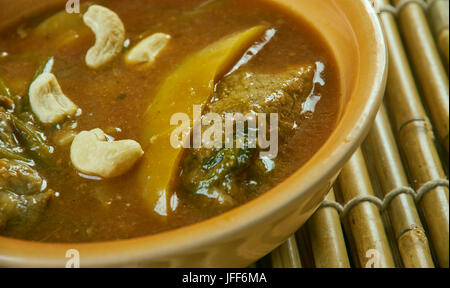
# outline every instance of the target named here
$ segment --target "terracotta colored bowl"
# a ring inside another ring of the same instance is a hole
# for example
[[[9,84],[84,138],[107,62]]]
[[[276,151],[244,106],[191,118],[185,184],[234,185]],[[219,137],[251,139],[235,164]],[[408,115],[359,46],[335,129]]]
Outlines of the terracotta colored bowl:
[[[385,87],[387,55],[381,29],[375,12],[367,0],[270,0],[280,3],[310,21],[325,37],[331,46],[339,65],[343,98],[343,108],[340,121],[335,131],[326,143],[310,161],[289,178],[275,188],[251,202],[222,215],[197,224],[157,235],[122,241],[87,244],[45,244],[0,238],[0,266],[36,266],[66,267],[66,252],[70,249],[77,249],[80,253],[82,267],[96,266],[135,267],[244,267],[270,252],[296,231],[312,214],[326,195],[343,165],[362,142],[369,130],[378,110]],[[20,15],[8,8],[10,1],[0,0],[0,19],[11,19],[7,25],[12,25],[26,15]],[[35,6],[29,14],[41,12],[43,8],[37,4],[45,1],[34,1]],[[61,0],[48,0],[47,4],[61,4],[66,2]],[[8,15],[19,15],[13,18]]]

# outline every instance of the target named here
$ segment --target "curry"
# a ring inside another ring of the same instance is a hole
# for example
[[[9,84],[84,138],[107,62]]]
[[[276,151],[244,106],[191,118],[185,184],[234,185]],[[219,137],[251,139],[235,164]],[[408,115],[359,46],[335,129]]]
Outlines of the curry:
[[[82,1],[79,14],[63,11],[49,11],[0,34],[0,236],[46,242],[91,242],[125,239],[150,235],[192,224],[215,216],[252,200],[277,185],[306,163],[330,136],[338,120],[341,102],[338,69],[329,45],[310,24],[273,3],[262,0],[130,0]],[[254,126],[247,116],[240,132],[226,130],[227,122],[237,128],[240,122],[227,115],[254,115]],[[216,131],[205,138],[197,137],[196,126],[200,120],[202,131]],[[184,121],[173,121],[174,115],[190,117]],[[204,146],[206,138],[223,140]],[[276,139],[276,149],[263,143]],[[225,131],[226,136],[210,137]],[[174,138],[179,145],[171,145]]]

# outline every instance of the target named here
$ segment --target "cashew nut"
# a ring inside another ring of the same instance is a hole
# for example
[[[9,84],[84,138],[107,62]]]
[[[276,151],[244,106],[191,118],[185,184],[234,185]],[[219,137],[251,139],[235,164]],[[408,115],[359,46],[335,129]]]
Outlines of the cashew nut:
[[[136,64],[153,63],[157,57],[168,44],[172,36],[162,33],[155,33],[141,41],[126,55],[125,59],[126,63],[132,65]]]
[[[96,36],[96,41],[94,46],[90,48],[86,55],[86,62],[88,66],[94,69],[106,64],[114,58],[121,52],[125,38],[125,29],[123,24],[118,15],[114,12],[102,6],[96,5],[92,5],[84,15],[83,19],[86,25],[90,27]]]
[[[77,113],[78,108],[69,98],[65,96],[55,76],[51,73],[42,73],[32,83],[29,90],[29,97],[31,108],[34,113],[42,123],[49,124],[54,124],[59,122],[67,116],[72,116]]]
[[[78,134],[72,142],[70,155],[72,163],[77,170],[88,175],[99,176],[105,178],[110,178],[122,175],[131,169],[144,153],[139,143],[132,140],[108,141],[106,134],[100,129],[95,129],[90,131],[84,131]]]

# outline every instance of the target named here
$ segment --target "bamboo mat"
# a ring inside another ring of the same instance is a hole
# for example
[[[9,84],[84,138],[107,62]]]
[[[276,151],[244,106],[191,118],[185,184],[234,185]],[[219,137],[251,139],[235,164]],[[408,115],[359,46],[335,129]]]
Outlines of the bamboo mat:
[[[448,79],[449,57],[449,0],[375,0],[390,55],[389,73],[385,100],[367,140],[344,167],[334,188],[309,221],[294,235],[269,255],[257,262],[253,267],[298,268],[332,268],[449,267],[449,200],[448,177],[449,129],[449,86]]]

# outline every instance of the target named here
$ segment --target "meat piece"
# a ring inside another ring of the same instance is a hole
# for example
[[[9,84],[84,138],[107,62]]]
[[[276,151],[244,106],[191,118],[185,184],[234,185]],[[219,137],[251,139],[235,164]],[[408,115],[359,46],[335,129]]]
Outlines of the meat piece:
[[[302,109],[302,105],[312,91],[314,83],[315,66],[311,65],[305,65],[287,72],[276,74],[270,74],[254,73],[243,71],[238,71],[228,76],[217,86],[215,94],[211,102],[206,109],[206,112],[225,113],[234,113],[238,112],[244,114],[250,112],[271,114],[269,113],[278,113],[281,126],[280,138],[294,128],[295,122],[299,120]]]
[[[22,230],[27,229],[33,225],[47,205],[48,200],[52,197],[53,193],[51,190],[44,192],[41,191],[43,186],[43,180],[35,170],[29,166],[19,161],[12,160],[0,159],[0,230],[8,226],[15,230],[19,229]]]
[[[205,109],[205,113],[213,112],[220,114],[224,117],[224,113],[240,113],[244,115],[250,112],[255,113],[278,113],[279,123],[279,146],[295,131],[297,123],[301,120],[302,105],[314,89],[315,65],[305,65],[287,72],[276,74],[251,73],[244,71],[238,71],[224,78],[217,86],[211,101]],[[205,201],[195,201],[205,206],[211,205],[211,198],[213,203],[218,203],[224,206],[233,206],[236,202],[240,202],[247,197],[241,191],[254,189],[263,177],[274,169],[275,161],[268,159],[260,159],[259,154],[259,148],[250,148],[246,140],[243,148],[228,149],[224,147],[216,149],[206,149],[206,148],[186,150],[182,163],[182,168],[180,172],[182,188]],[[246,130],[244,137],[249,137]],[[245,185],[248,189],[242,189]]]
[[[18,195],[33,195],[39,193],[41,189],[43,181],[42,179],[36,171],[27,165],[15,160],[0,160],[0,192],[10,192],[14,193]]]
[[[42,191],[43,185],[43,180],[35,170],[29,166],[19,161],[12,160],[0,159],[0,230],[6,227],[11,228],[11,230],[24,230],[30,228],[38,219],[45,208],[49,199],[54,195],[53,191],[49,190],[45,192]]]
[[[16,137],[13,116],[0,107],[0,230],[7,229],[10,231],[25,231],[31,227],[36,222],[47,205],[48,200],[52,197],[53,193],[50,189],[44,192],[44,181],[36,170],[30,165],[35,162],[28,159],[23,156],[24,150]]]
[[[54,195],[53,191],[49,190],[48,191],[31,196],[18,195],[14,193],[6,193],[0,192],[0,231],[6,229],[10,232],[26,231],[33,227],[33,226],[40,217],[46,208],[48,202]]]

